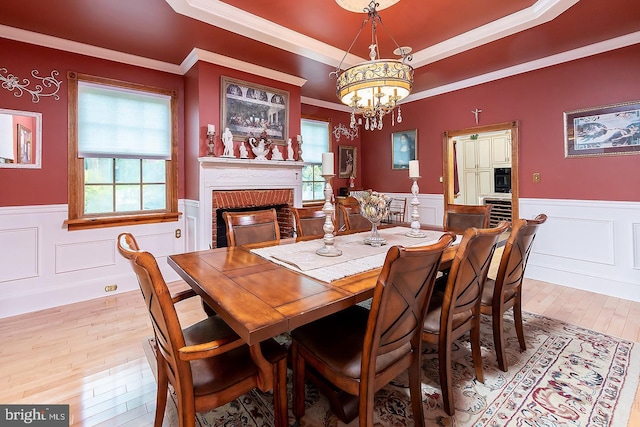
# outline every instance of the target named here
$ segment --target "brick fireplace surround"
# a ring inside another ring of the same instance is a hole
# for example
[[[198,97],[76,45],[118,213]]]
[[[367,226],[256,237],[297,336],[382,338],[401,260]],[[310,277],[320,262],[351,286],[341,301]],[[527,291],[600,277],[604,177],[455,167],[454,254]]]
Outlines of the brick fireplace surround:
[[[244,159],[213,157],[201,157],[199,161],[199,198],[196,231],[196,240],[193,246],[194,250],[203,250],[215,246],[217,234],[216,228],[217,222],[215,213],[219,209],[229,209],[241,207],[282,206],[278,211],[278,219],[283,237],[293,236],[293,221],[291,215],[291,207],[302,207],[302,168],[306,163],[294,161],[258,161],[254,159]]]

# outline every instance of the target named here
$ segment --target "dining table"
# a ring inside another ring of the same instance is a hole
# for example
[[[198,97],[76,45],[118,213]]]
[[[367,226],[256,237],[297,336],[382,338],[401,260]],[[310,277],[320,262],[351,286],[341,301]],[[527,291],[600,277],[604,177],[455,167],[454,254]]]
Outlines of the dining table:
[[[369,232],[339,234],[335,236],[334,245],[342,250],[342,256],[326,257],[315,254],[325,244],[323,238],[290,238],[250,245],[227,247],[170,255],[166,261],[190,287],[250,346],[251,355],[260,372],[259,388],[264,391],[271,390],[277,379],[261,351],[260,342],[289,332],[298,327],[342,310],[371,298],[388,248],[396,244],[407,246],[417,246],[436,242],[444,232],[438,227],[426,227],[424,238],[412,238],[404,235],[411,229],[406,226],[380,228],[379,233],[388,241],[383,247],[374,247],[363,243]],[[448,268],[457,249],[453,245],[444,252],[440,268]]]

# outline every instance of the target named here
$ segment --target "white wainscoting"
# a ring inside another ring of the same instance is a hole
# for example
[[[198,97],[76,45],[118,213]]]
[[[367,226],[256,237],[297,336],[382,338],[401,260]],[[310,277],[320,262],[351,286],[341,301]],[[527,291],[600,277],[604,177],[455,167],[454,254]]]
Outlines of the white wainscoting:
[[[544,199],[526,199],[520,198],[520,215],[524,218],[532,218],[542,212],[548,216],[547,222],[540,228],[528,263],[526,277],[640,302],[640,202],[620,202]]]
[[[67,217],[67,204],[38,206],[6,207],[0,208],[0,293],[0,318],[6,317],[138,289],[137,281],[128,262],[118,254],[116,246],[117,235],[125,231],[133,233],[141,247],[153,253],[167,281],[173,281],[179,278],[166,262],[166,255],[184,252],[187,240],[184,216],[177,222],[70,231],[62,224]],[[105,293],[105,285],[118,285],[115,292]],[[181,229],[182,238],[175,238],[175,230]],[[181,202],[178,206],[183,213],[186,207]]]
[[[6,317],[138,289],[137,282],[127,262],[117,253],[116,240],[119,233],[126,231],[133,232],[141,246],[154,254],[167,281],[178,280],[178,275],[166,264],[166,255],[200,249],[199,235],[201,204],[196,200],[180,200],[179,207],[183,214],[178,222],[106,228],[68,232],[63,223],[67,215],[67,205],[0,207],[0,318]],[[523,218],[532,218],[543,212],[550,218],[539,231],[527,269],[527,277],[640,302],[640,203],[535,199],[520,199],[520,213]],[[420,194],[418,210],[422,224],[441,225],[443,214],[443,195]],[[396,193],[391,196],[408,198],[407,221],[410,217],[412,194]],[[114,283],[118,285],[117,291],[107,294],[103,288]],[[181,238],[175,238],[175,229],[181,229]]]

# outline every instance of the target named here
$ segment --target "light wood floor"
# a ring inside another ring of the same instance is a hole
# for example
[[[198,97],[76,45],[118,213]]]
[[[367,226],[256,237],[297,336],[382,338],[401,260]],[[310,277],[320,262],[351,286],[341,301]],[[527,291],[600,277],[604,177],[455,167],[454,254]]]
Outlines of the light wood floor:
[[[141,347],[142,339],[153,334],[141,295],[135,291],[0,320],[0,403],[70,404],[71,424],[79,426],[152,426],[155,407],[155,381]],[[527,280],[524,306],[526,311],[540,314],[640,343],[640,303],[600,295],[537,281]],[[203,317],[198,297],[179,304],[181,320],[185,326]],[[636,393],[630,426],[640,426],[640,394]],[[171,284],[172,292],[184,288],[185,283]]]

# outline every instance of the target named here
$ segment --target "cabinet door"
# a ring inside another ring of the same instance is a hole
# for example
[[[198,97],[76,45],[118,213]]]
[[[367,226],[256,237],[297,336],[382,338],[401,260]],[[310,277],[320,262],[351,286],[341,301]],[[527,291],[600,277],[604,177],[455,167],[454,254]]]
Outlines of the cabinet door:
[[[473,170],[465,170],[463,174],[463,187],[461,186],[462,193],[464,197],[463,204],[468,205],[474,205],[478,203],[478,182],[477,173]]]
[[[492,138],[491,147],[492,158],[492,162],[494,167],[511,167],[511,145],[509,139],[505,136],[498,136]]]
[[[478,194],[489,194],[494,192],[494,188],[493,169],[487,170],[479,170],[477,174],[478,187]],[[474,204],[478,204],[479,202],[476,196]]]
[[[476,140],[476,153],[477,161],[476,163],[478,168],[492,168],[491,147],[491,138],[481,138]]]

